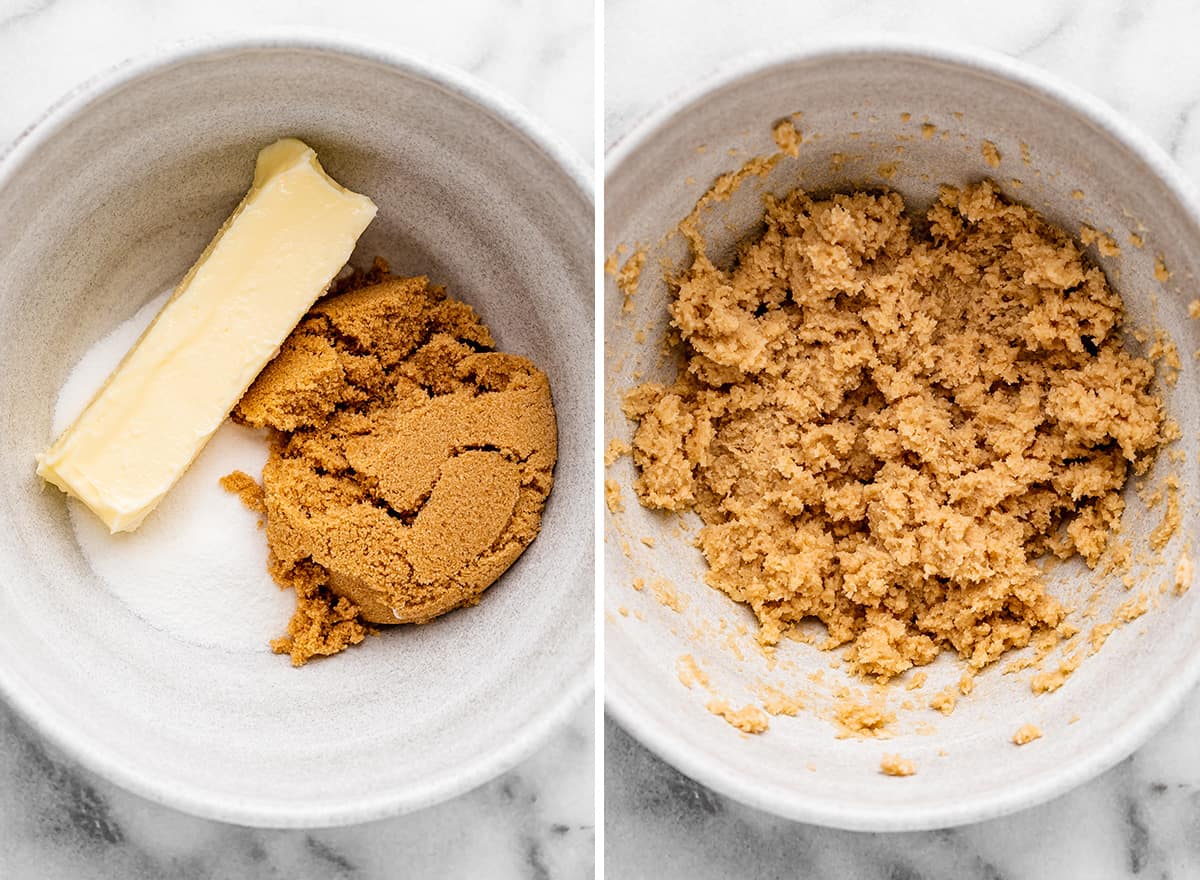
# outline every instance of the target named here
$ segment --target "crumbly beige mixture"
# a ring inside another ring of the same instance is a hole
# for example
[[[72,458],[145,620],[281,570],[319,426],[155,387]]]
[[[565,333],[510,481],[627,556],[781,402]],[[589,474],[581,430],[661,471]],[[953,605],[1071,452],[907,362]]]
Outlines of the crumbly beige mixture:
[[[687,603],[686,595],[680,593],[671,582],[661,577],[654,579],[651,583],[651,591],[659,602],[664,606],[678,613],[682,613]]]
[[[621,456],[630,454],[632,450],[628,443],[618,438],[612,438],[607,446],[604,457],[605,466],[610,466],[616,462]]]
[[[634,252],[615,273],[615,283],[623,295],[622,312],[627,313],[633,312],[634,302],[640,280],[641,273],[644,267],[647,255],[645,249],[639,246]]]
[[[709,712],[723,718],[729,724],[747,734],[757,734],[766,731],[769,726],[769,718],[763,710],[753,704],[749,704],[738,710],[733,709],[725,699],[713,699],[708,702],[706,707]]]
[[[697,511],[705,524],[697,540],[708,562],[707,583],[754,609],[763,645],[773,645],[800,621],[817,617],[829,631],[826,647],[845,645],[854,671],[884,680],[953,649],[976,670],[1062,625],[1066,610],[1047,590],[1035,560],[1047,553],[1097,564],[1124,511],[1121,490],[1129,473],[1145,473],[1163,440],[1163,404],[1153,389],[1154,368],[1122,347],[1123,307],[1100,270],[1086,263],[1077,242],[1026,207],[1006,201],[991,182],[943,192],[922,223],[910,218],[899,194],[858,192],[816,201],[798,189],[782,199],[766,198],[765,232],[743,245],[732,268],[712,264],[697,224],[699,207],[721,197],[745,168],[711,190],[679,228],[692,244],[693,264],[672,282],[671,322],[682,338],[684,366],[672,385],[646,384],[628,394],[624,410],[637,423],[633,444],[638,499],[649,508]]]
[[[1036,725],[1030,724],[1024,724],[1012,735],[1012,742],[1018,746],[1027,744],[1042,737],[1042,731]]]
[[[262,481],[270,570],[279,585],[296,590],[298,607],[285,636],[272,644],[299,666],[314,656],[335,653],[363,639],[371,624],[421,623],[461,606],[473,605],[536,537],[556,458],[556,423],[547,379],[528,359],[492,351],[492,336],[472,309],[422,278],[393,278],[381,262],[371,272],[354,276],[313,307],[236,406],[234,420],[273,431]],[[247,499],[246,481],[230,474],[224,484]]]
[[[1143,592],[1121,604],[1114,610],[1114,618],[1120,623],[1129,623],[1143,616],[1149,609],[1150,597],[1148,593]]]
[[[1084,223],[1080,229],[1080,241],[1085,247],[1095,244],[1100,255],[1107,257],[1116,257],[1120,255],[1121,251],[1119,246],[1111,236]]]
[[[1174,588],[1176,595],[1182,596],[1190,589],[1193,576],[1193,563],[1190,550],[1185,548],[1178,560],[1174,574]]]
[[[1153,342],[1147,351],[1146,357],[1161,368],[1161,378],[1166,385],[1173,387],[1177,382],[1178,376],[1182,369],[1182,361],[1177,347],[1165,330],[1158,328],[1155,332]]]
[[[932,696],[928,707],[944,715],[948,715],[952,714],[957,704],[957,697],[954,693],[952,688],[948,687]]]
[[[1112,619],[1105,623],[1100,624],[1094,627],[1088,634],[1088,639],[1092,655],[1101,649],[1109,637],[1117,628],[1120,624],[1120,620]]]
[[[987,164],[993,169],[997,168],[1001,165],[1002,157],[997,147],[993,142],[984,140],[981,144],[981,152]]]
[[[833,719],[838,730],[837,738],[860,737],[878,737],[886,735],[889,726],[896,721],[896,714],[888,710],[882,701],[863,702],[849,696],[841,696],[835,704]]]
[[[914,761],[903,758],[898,754],[884,754],[880,763],[880,771],[886,775],[900,777],[905,777],[914,775],[917,769]]]
[[[624,504],[621,495],[621,489],[620,485],[616,480],[610,479],[606,479],[604,483],[605,499],[607,508],[612,513],[619,513],[624,511]]]
[[[768,714],[777,716],[779,715],[794,716],[806,707],[808,701],[802,691],[789,693],[777,687],[765,684],[760,686],[759,693],[763,708]]]
[[[1064,626],[1056,630],[1042,630],[1032,637],[1031,641],[1034,651],[1032,655],[1018,658],[1010,661],[1004,666],[1003,674],[1012,674],[1030,668],[1040,669],[1044,661],[1059,643],[1060,638],[1066,638]]]
[[[802,135],[792,119],[785,119],[778,122],[773,128],[773,136],[779,151],[793,157],[799,157],[799,148],[803,141]]]
[[[697,684],[705,688],[709,688],[709,679],[707,675],[699,665],[692,654],[684,654],[679,657],[676,663],[677,675],[681,683],[690,689]]]
[[[1031,689],[1036,694],[1042,694],[1056,691],[1064,684],[1071,674],[1076,671],[1084,658],[1084,651],[1081,650],[1067,656],[1055,669],[1037,673],[1031,680]]]
[[[1163,517],[1159,523],[1152,531],[1149,537],[1149,545],[1155,551],[1163,549],[1177,532],[1182,521],[1182,516],[1179,497],[1179,478],[1174,475],[1169,475],[1165,481],[1167,502]]]
[[[1101,649],[1107,640],[1118,627],[1131,622],[1139,618],[1149,610],[1150,595],[1144,592],[1121,603],[1114,611],[1110,620],[1105,623],[1095,626],[1088,635],[1088,640],[1090,647],[1090,654],[1094,655]],[[1035,677],[1033,684],[1037,692],[1039,678]],[[1073,669],[1066,669],[1066,675],[1070,674]],[[1060,666],[1060,672],[1064,667]]]

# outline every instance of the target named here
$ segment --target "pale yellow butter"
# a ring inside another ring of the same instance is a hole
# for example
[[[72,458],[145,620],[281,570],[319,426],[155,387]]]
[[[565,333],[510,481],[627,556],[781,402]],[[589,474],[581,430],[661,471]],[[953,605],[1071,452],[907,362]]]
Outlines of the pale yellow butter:
[[[347,261],[361,233],[375,216],[376,207],[370,199],[345,189],[325,174],[313,150],[297,139],[283,139],[263,149],[258,156],[253,185],[149,327],[77,419],[47,450],[37,456],[39,476],[84,502],[113,532],[134,530],[180,478],[279,346]]]

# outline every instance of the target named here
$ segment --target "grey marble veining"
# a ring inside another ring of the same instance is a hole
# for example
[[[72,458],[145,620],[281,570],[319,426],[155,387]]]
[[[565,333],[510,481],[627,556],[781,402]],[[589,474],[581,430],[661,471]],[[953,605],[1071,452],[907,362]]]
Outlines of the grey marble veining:
[[[609,720],[606,729],[606,874],[622,878],[850,878],[854,880],[1116,880],[1123,878],[1200,879],[1200,696],[1198,692],[1168,726],[1134,755],[1104,775],[1050,803],[1005,818],[950,830],[905,834],[860,834],[794,823],[744,807],[698,785],[653,756]],[[887,33],[982,45],[1032,62],[1108,101],[1164,146],[1195,180],[1200,181],[1200,56],[1193,45],[1200,28],[1200,4],[1159,0],[1014,0],[1001,4],[864,0],[771,0],[747,6],[737,22],[730,5],[712,0],[609,0],[605,5],[605,143],[610,146],[662,101],[741,53],[858,34]]]
[[[593,89],[594,21],[591,0],[441,0],[435,3],[398,3],[385,0],[257,0],[253,3],[219,0],[191,3],[180,0],[0,0],[0,145],[6,145],[54,101],[85,80],[130,57],[143,55],[162,45],[205,35],[256,33],[271,29],[306,28],[350,35],[469,71],[514,98],[590,164],[593,154]]]
[[[898,834],[855,833],[796,823],[754,810],[706,789],[652,755],[609,719],[605,726],[605,875],[616,878],[654,877],[658,880],[758,877],[850,878],[857,880],[1116,880],[1120,878],[1192,878],[1200,876],[1200,763],[1195,752],[1200,732],[1200,693],[1170,726],[1134,755],[1104,775],[1050,803],[1000,819],[952,829]]]
[[[294,878],[298,880],[386,880],[411,877],[584,878],[594,874],[594,715],[590,701],[532,757],[509,773],[460,798],[408,816],[346,828],[299,831],[249,829],[198,819],[143,800],[84,770],[39,737],[0,702],[0,880],[212,878]],[[292,26],[330,30],[364,37],[468,70],[518,100],[590,165],[593,151],[593,16],[590,2],[443,0],[435,4],[306,0],[172,2],[133,0],[0,0],[0,151],[65,92],[116,63],[166,43],[213,33],[237,33]]]
[[[149,802],[94,776],[45,742],[7,708],[0,704],[0,876],[8,880],[54,880],[83,877],[146,880],[165,878],[284,878],[291,880],[384,880],[403,877],[583,878],[591,876],[594,845],[593,709],[590,700],[539,752],[512,771],[459,798],[407,816],[344,828],[292,831],[243,828],[196,818]]]

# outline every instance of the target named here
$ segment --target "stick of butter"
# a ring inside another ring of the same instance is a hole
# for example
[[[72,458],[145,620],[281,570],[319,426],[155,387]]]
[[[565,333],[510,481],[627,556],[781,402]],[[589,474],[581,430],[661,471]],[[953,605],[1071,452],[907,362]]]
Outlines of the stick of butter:
[[[372,200],[343,188],[325,173],[312,149],[297,139],[282,139],[260,151],[251,188],[151,324],[73,424],[38,458],[38,475],[86,504],[114,532],[135,530],[189,466],[264,366],[273,358],[284,340],[349,259],[359,236],[377,213]]]

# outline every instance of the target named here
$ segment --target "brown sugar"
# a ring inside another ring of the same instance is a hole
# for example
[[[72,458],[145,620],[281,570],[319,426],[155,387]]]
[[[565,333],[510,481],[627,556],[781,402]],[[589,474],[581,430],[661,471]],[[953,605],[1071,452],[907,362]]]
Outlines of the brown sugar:
[[[1154,386],[1154,366],[1123,347],[1124,306],[1101,271],[1087,262],[1078,242],[1028,208],[1005,199],[991,182],[944,190],[922,222],[911,219],[899,194],[855,192],[817,201],[798,189],[782,198],[766,196],[765,231],[742,245],[730,268],[717,267],[706,253],[698,211],[725,195],[720,181],[679,227],[691,245],[692,265],[669,282],[671,327],[680,336],[683,365],[671,385],[645,383],[627,394],[623,409],[637,425],[633,440],[637,499],[648,508],[696,511],[704,523],[697,540],[708,564],[706,582],[754,610],[762,644],[774,645],[799,622],[815,617],[827,628],[826,648],[844,645],[853,671],[883,681],[953,650],[975,670],[1061,626],[1067,610],[1047,589],[1038,558],[1080,556],[1094,568],[1120,525],[1127,476],[1146,472],[1164,441],[1164,409]]]
[[[232,418],[245,424],[272,429],[269,458],[263,470],[261,503],[266,507],[270,573],[280,585],[297,591],[297,610],[284,637],[272,644],[277,652],[290,654],[295,665],[361,641],[371,624],[422,623],[461,606],[473,605],[536,537],[556,458],[556,425],[547,378],[527,359],[494,351],[491,334],[472,309],[421,278],[395,278],[379,263],[371,272],[354,275],[312,308],[237,405]],[[222,483],[252,501],[246,481],[232,474]]]
[[[220,478],[220,485],[227,491],[238,496],[245,507],[253,512],[262,513],[266,512],[265,498],[263,490],[259,483],[251,476],[241,471],[235,471]]]
[[[325,584],[327,573],[314,563],[302,563],[285,570],[279,568],[272,557],[268,566],[272,575],[281,586],[292,588],[296,595],[296,608],[287,626],[287,635],[271,641],[271,647],[276,653],[289,654],[294,666],[301,666],[314,657],[333,655],[363,641],[366,636],[377,631],[362,622],[359,607],[351,600],[333,593]]]

